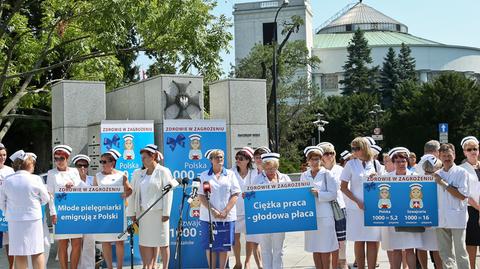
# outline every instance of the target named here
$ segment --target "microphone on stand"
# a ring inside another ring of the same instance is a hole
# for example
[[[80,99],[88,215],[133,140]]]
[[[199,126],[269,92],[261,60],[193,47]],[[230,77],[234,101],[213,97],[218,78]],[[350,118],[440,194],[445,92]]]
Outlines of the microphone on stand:
[[[209,182],[208,181],[204,181],[206,182],[203,182],[203,191],[207,198],[208,200],[211,192],[211,187]]]
[[[162,190],[162,191],[166,191],[172,189],[176,187],[180,184],[181,180],[177,179],[174,179],[172,180],[166,185],[164,187]]]
[[[200,179],[198,178],[194,178],[192,181],[192,192],[190,196],[187,201],[190,205],[197,196],[197,193],[200,186]]]

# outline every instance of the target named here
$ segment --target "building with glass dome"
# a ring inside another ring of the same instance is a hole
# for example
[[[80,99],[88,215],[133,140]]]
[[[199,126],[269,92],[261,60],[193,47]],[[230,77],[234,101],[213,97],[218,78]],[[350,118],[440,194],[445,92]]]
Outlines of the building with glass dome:
[[[480,79],[480,49],[471,47],[448,45],[412,35],[408,33],[408,26],[388,16],[360,1],[347,7],[314,31],[311,23],[313,14],[309,0],[291,0],[289,5],[285,9],[285,16],[278,19],[288,19],[294,12],[306,20],[305,29],[296,34],[292,39],[304,39],[312,54],[318,56],[322,61],[318,68],[312,71],[312,80],[318,84],[322,92],[326,95],[340,94],[342,86],[339,81],[343,79],[343,66],[347,58],[347,47],[354,33],[358,29],[365,31],[365,36],[371,48],[372,64],[381,66],[389,47],[393,47],[398,52],[403,42],[412,49],[412,55],[416,60],[416,66],[420,80],[425,82],[430,80],[441,72],[450,71],[462,72],[467,76]],[[236,4],[234,14],[236,60],[246,57],[245,52],[255,44],[262,42],[261,36],[253,37],[254,33],[253,29],[265,28],[265,24],[271,23],[278,6],[282,1],[276,1],[256,2],[257,8],[246,10],[242,8],[252,3]],[[252,19],[250,23],[261,23],[257,27],[250,25],[250,31],[242,28],[242,21],[248,20],[248,15]],[[261,10],[262,19],[252,17],[254,13],[258,15]],[[261,8],[262,3],[270,3],[271,7],[267,7]],[[278,29],[278,35],[281,36],[281,29]],[[277,28],[281,28],[280,22]],[[264,32],[263,37],[267,37]]]

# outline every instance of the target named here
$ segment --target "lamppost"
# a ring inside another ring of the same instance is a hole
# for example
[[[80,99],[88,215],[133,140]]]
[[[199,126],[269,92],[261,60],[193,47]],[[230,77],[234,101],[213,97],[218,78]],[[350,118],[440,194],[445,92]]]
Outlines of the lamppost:
[[[373,104],[373,110],[368,113],[374,118],[375,124],[374,136],[372,137],[376,140],[383,140],[383,135],[382,137],[381,132],[379,124],[379,116],[386,111],[382,110],[380,105],[379,104],[375,104],[374,106]]]
[[[325,129],[324,127],[329,124],[329,122],[321,119],[324,117],[324,114],[319,113],[315,116],[317,116],[317,120],[312,123],[317,126],[318,136],[318,145],[321,141],[321,132],[325,131]]]
[[[277,153],[279,152],[279,125],[277,101],[277,83],[278,79],[277,70],[277,62],[276,64],[277,52],[277,21],[278,15],[281,9],[285,7],[289,4],[289,0],[283,0],[282,5],[277,9],[274,21],[274,30],[272,38],[273,52],[272,77],[273,75],[272,86],[272,96],[274,100],[274,122],[275,120],[274,128],[275,144],[274,148]]]

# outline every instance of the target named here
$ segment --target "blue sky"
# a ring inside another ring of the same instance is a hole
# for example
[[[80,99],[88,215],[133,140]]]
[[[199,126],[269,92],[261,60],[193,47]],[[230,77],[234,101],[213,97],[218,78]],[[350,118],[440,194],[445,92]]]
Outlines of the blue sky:
[[[480,0],[458,0],[454,1],[436,0],[363,0],[365,4],[369,5],[383,13],[405,24],[409,27],[409,33],[420,37],[447,44],[476,47],[480,47]],[[349,0],[311,0],[314,19],[314,28],[316,28],[350,3],[357,2]],[[232,11],[234,3],[257,2],[253,0],[218,0],[218,5],[214,11],[215,14],[224,14],[233,21]],[[226,75],[230,70],[230,64],[234,62],[234,44],[232,40],[230,47],[230,53],[222,52],[223,63],[222,68]],[[143,69],[147,68],[150,62],[147,58],[141,56],[137,61]],[[233,33],[233,26],[229,31]]]

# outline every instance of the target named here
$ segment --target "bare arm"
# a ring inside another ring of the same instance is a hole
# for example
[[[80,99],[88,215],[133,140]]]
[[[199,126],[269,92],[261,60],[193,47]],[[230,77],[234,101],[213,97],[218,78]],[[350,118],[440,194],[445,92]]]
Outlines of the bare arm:
[[[364,208],[363,202],[357,199],[354,195],[350,190],[348,187],[349,183],[350,182],[342,181],[341,184],[340,190],[351,200],[356,203],[359,208],[363,210]]]

